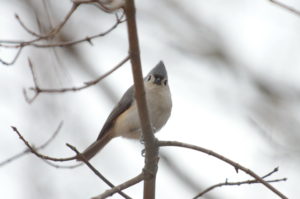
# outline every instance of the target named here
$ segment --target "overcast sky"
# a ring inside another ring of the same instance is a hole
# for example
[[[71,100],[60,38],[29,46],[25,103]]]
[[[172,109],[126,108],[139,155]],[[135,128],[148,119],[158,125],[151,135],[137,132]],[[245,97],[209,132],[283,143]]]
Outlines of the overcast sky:
[[[299,130],[300,47],[299,43],[300,17],[265,0],[197,1],[154,0],[156,1],[136,1],[138,27],[143,68],[143,73],[147,74],[161,59],[165,63],[168,73],[173,102],[172,114],[168,123],[157,135],[157,139],[182,141],[210,149],[231,159],[261,175],[265,175],[278,166],[280,170],[269,179],[288,177],[288,181],[274,184],[274,186],[291,199],[299,196]],[[126,24],[122,24],[106,37],[94,39],[92,47],[86,42],[70,48],[40,49],[26,47],[15,64],[11,66],[0,65],[0,162],[25,149],[24,145],[12,131],[10,126],[16,126],[35,147],[41,144],[50,137],[57,127],[60,121],[64,121],[61,131],[52,143],[42,152],[55,157],[66,157],[74,154],[64,145],[69,142],[82,150],[96,139],[103,124],[114,105],[132,83],[130,67],[128,63],[97,85],[82,91],[59,94],[41,94],[31,105],[25,101],[22,90],[34,86],[27,60],[28,56],[32,60],[39,84],[46,88],[55,88],[78,86],[103,74],[124,58],[128,52],[128,46]],[[109,188],[101,181],[85,166],[74,169],[56,169],[30,154],[0,168],[0,195],[8,199],[22,198],[26,199],[45,198],[90,198]],[[238,181],[252,179],[242,172],[236,173],[233,167],[207,155],[183,149],[164,148],[160,151],[167,157],[194,183],[194,187],[178,178],[163,158],[159,163],[157,182],[157,198],[191,198],[209,185],[226,181]],[[14,17],[16,12],[30,28],[38,32],[35,16],[35,12],[46,28],[53,24],[59,23],[71,7],[70,1],[52,1],[48,4],[49,20],[41,2],[16,0],[10,1],[0,0],[0,40],[12,39],[19,40],[32,39],[32,36],[25,32]],[[92,160],[93,164],[114,183],[118,184],[138,174],[143,167],[142,146],[139,142],[116,138]],[[84,5],[80,7],[68,22],[62,31],[61,38],[68,40],[78,39],[106,31],[114,22],[114,15],[105,13],[93,6]],[[218,188],[207,195],[207,198],[236,199],[261,198],[272,199],[278,197],[261,184]],[[134,198],[142,198],[142,183],[125,191]],[[1,47],[0,58],[7,61],[11,60],[17,51]],[[290,0],[284,3],[300,9],[300,2]],[[66,163],[62,165],[71,165],[76,163]],[[117,194],[112,198],[120,198]]]

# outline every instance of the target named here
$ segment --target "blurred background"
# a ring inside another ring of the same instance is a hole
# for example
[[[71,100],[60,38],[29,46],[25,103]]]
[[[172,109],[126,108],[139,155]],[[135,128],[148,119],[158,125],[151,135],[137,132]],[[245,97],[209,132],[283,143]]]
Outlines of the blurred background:
[[[172,92],[173,108],[170,120],[156,137],[162,140],[176,140],[205,147],[221,154],[262,175],[266,174],[278,166],[280,170],[269,179],[287,177],[289,181],[272,184],[291,199],[300,196],[299,186],[300,150],[300,66],[300,17],[266,0],[195,1],[165,0],[140,1],[136,0],[137,18],[142,62],[144,75],[162,59],[169,73],[169,82]],[[92,40],[93,46],[86,42],[63,48],[43,48],[25,47],[15,64],[10,66],[0,65],[0,163],[25,149],[24,145],[9,127],[13,125],[35,146],[42,145],[53,133],[61,120],[65,123],[56,138],[41,153],[57,157],[66,157],[74,154],[64,144],[69,143],[82,150],[95,140],[103,124],[113,107],[125,91],[133,83],[129,62],[95,86],[81,91],[56,94],[40,94],[31,105],[26,102],[22,90],[27,89],[28,96],[34,95],[28,88],[34,85],[27,59],[29,56],[32,61],[39,85],[44,88],[57,88],[79,86],[104,74],[124,58],[128,53],[127,29],[125,22],[106,36]],[[10,163],[0,167],[0,195],[7,199],[22,198],[26,199],[49,198],[90,198],[109,188],[85,166],[73,169],[57,169],[46,164],[32,154],[28,154]],[[237,173],[234,168],[214,158],[201,153],[177,148],[166,147],[161,150],[162,157],[160,161],[157,179],[157,198],[191,198],[212,184],[228,181],[243,181],[251,178],[241,172]],[[71,1],[0,0],[0,40],[29,40],[34,38],[20,26],[14,16],[15,12],[29,28],[37,32],[45,33],[61,21],[72,6]],[[94,166],[114,183],[118,184],[138,174],[143,167],[142,146],[139,142],[116,138],[92,160]],[[112,26],[115,21],[114,14],[105,13],[94,5],[82,5],[72,16],[57,37],[47,43],[75,40],[103,32]],[[261,184],[217,188],[203,197],[209,199],[218,198],[223,199],[278,198]],[[16,49],[0,48],[0,58],[6,61],[12,60],[16,53]],[[142,183],[124,191],[133,198],[142,198]],[[293,0],[283,2],[300,10],[300,2]],[[67,162],[59,165],[73,165],[77,162]],[[116,194],[111,198],[122,198]]]

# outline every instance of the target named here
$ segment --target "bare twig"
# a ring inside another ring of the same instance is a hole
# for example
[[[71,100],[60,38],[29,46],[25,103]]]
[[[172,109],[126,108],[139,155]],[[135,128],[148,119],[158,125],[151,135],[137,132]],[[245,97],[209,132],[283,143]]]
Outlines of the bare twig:
[[[28,141],[26,140],[25,139],[17,129],[16,127],[12,126],[11,127],[15,133],[17,133],[19,137],[24,143],[32,153],[36,155],[38,157],[45,160],[58,161],[66,161],[75,160],[76,158],[76,156],[65,158],[58,158],[52,157],[45,155],[42,154],[37,151],[37,149],[30,145]]]
[[[205,153],[223,161],[231,165],[235,168],[236,171],[241,170],[243,171],[257,180],[257,181],[265,186],[270,190],[283,199],[287,199],[287,197],[269,183],[267,182],[251,170],[227,158],[217,153],[207,149],[197,146],[185,143],[174,141],[159,141],[158,143],[160,147],[167,146],[174,146],[186,148],[191,149]]]
[[[47,33],[43,35],[38,34],[31,30],[25,25],[17,14],[15,14],[15,16],[18,21],[23,28],[30,34],[36,37],[36,39],[30,41],[24,42],[7,41],[10,43],[20,43],[16,46],[11,46],[16,48],[23,47],[32,43],[42,40],[51,38],[59,32],[69,19],[78,7],[81,4],[73,3],[71,8],[62,21],[58,24],[52,29]],[[5,46],[1,44],[1,46],[5,47],[9,47],[9,46]],[[6,41],[1,41],[0,43],[4,43]]]
[[[45,148],[46,147],[52,142],[59,132],[63,124],[63,121],[61,121],[58,126],[57,128],[51,136],[46,142],[41,145],[37,147],[36,146],[36,150],[40,150]],[[29,148],[28,148],[23,151],[9,158],[4,161],[0,162],[0,167],[17,159],[30,152],[31,152]]]
[[[296,14],[296,15],[300,16],[300,11],[287,5],[276,0],[268,0],[271,2],[277,5],[278,6],[283,8],[291,12],[292,13]]]
[[[40,93],[60,93],[73,91],[73,92],[82,90],[83,89],[87,88],[94,85],[98,83],[105,78],[111,74],[126,63],[130,58],[129,54],[127,57],[126,57],[120,62],[110,70],[104,74],[94,80],[90,81],[84,83],[84,85],[77,87],[62,88],[52,89],[44,88],[40,88],[37,82],[37,78],[36,76],[31,62],[29,58],[29,64],[31,71],[34,83],[34,87],[29,88],[29,89],[34,91],[34,96],[31,98],[29,98],[27,94],[25,89],[23,90],[25,99],[28,103],[32,103]]]
[[[18,14],[15,14],[15,17],[24,30],[28,32],[30,34],[36,37],[43,37],[37,33],[36,33],[28,28],[23,22],[20,18]]]
[[[77,164],[71,165],[59,165],[52,162],[48,160],[44,160],[42,159],[45,163],[52,167],[56,168],[57,169],[73,169],[81,166],[84,165],[82,162]]]
[[[132,71],[133,75],[135,91],[135,95],[137,103],[139,116],[142,130],[143,137],[145,148],[145,164],[144,169],[148,174],[144,181],[144,198],[151,199],[155,199],[155,182],[157,169],[158,157],[158,147],[157,142],[154,136],[152,128],[150,122],[149,114],[146,100],[145,93],[142,71],[141,66],[140,53],[139,44],[135,14],[136,10],[135,9],[134,0],[127,0],[125,7],[125,12],[127,20],[127,25],[129,45],[129,50],[131,58]]]
[[[61,30],[76,10],[81,4],[90,4],[99,3],[99,1],[95,0],[78,1],[74,0],[71,8],[60,23],[59,23],[54,27],[47,33],[43,35],[35,32],[26,26],[25,24],[17,14],[15,14],[16,19],[25,31],[36,38],[27,41],[17,40],[0,40],[0,47],[9,48],[18,48],[18,51],[14,57],[12,61],[8,62],[1,59],[0,58],[0,62],[5,65],[13,65],[16,61],[21,53],[23,48],[29,46],[33,46],[38,48],[61,47],[75,45],[80,43],[87,42],[92,45],[92,40],[96,38],[102,37],[108,34],[114,30],[120,24],[124,22],[124,14],[119,15],[115,14],[116,18],[116,22],[107,30],[101,33],[96,34],[91,36],[87,36],[84,38],[72,41],[67,41],[55,43],[46,44],[41,41],[54,38]],[[34,96],[33,99],[26,98],[29,103],[30,103],[38,96]],[[25,96],[27,96],[26,91],[24,91]]]
[[[84,38],[72,41],[68,41],[55,43],[47,44],[41,44],[33,42],[22,42],[14,46],[9,46],[12,47],[17,47],[23,43],[26,43],[26,45],[21,45],[24,46],[33,46],[39,48],[59,47],[64,47],[74,45],[85,42],[87,42],[90,44],[92,44],[92,40],[96,38],[103,37],[105,36],[114,30],[120,24],[124,22],[121,15],[121,17],[116,16],[116,21],[110,28],[105,31],[91,36],[87,36]],[[1,47],[1,43],[0,41],[0,45]],[[8,46],[3,46],[6,47]]]
[[[48,44],[43,44],[33,43],[29,45],[31,45],[38,48],[58,47],[64,47],[74,45],[85,42],[89,42],[87,43],[92,44],[92,40],[96,38],[102,37],[108,34],[114,30],[119,24],[124,22],[118,19],[110,28],[105,31],[101,33],[96,34],[91,36],[87,36],[84,38],[72,41],[68,41],[56,43]]]
[[[111,189],[106,191],[100,195],[94,197],[91,199],[103,199],[109,197],[118,192],[134,185],[144,180],[145,177],[143,173],[140,173],[140,174],[133,178]]]
[[[81,160],[93,171],[95,175],[96,175],[109,186],[113,189],[114,188],[116,187],[106,178],[93,166],[90,164],[88,160],[86,160],[84,156],[73,146],[69,144],[66,144],[68,147],[76,153],[76,157],[79,157],[80,159]],[[132,198],[130,197],[126,194],[121,191],[121,189],[113,193],[116,193],[117,192],[125,198],[128,199]]]
[[[87,36],[84,38],[72,41],[68,41],[55,43],[48,44],[36,43],[38,42],[42,40],[43,39],[36,39],[27,41],[9,40],[1,40],[0,43],[0,47],[11,48],[19,48],[27,46],[31,46],[39,48],[59,47],[63,47],[70,46],[85,42],[91,43],[91,42],[93,39],[105,36],[111,32],[121,23],[123,23],[123,20],[118,20],[120,21],[116,21],[110,28],[105,31],[91,36]]]
[[[0,47],[13,48],[19,48],[27,46],[32,46],[40,48],[57,47],[62,47],[74,45],[79,44],[77,43],[87,42],[91,43],[91,40],[100,37],[102,37],[108,34],[114,30],[117,26],[125,21],[123,18],[124,16],[123,14],[119,16],[115,14],[116,18],[116,21],[110,28],[103,32],[91,36],[87,36],[84,38],[72,41],[59,42],[59,43],[46,44],[36,43],[42,40],[48,39],[56,35],[60,30],[66,22],[65,20],[67,19],[67,21],[74,11],[74,5],[65,18],[60,24],[55,27],[48,33],[44,35],[40,35],[31,30],[23,23],[18,15],[15,15],[22,27],[30,34],[36,37],[35,39],[27,41],[17,40],[0,40]]]
[[[71,8],[64,18],[62,22],[60,23],[50,31],[50,32],[43,36],[41,34],[40,38],[50,38],[58,33],[66,23],[78,7],[81,4],[73,3],[72,7]]]
[[[0,59],[0,62],[5,65],[13,65],[16,61],[20,55],[23,48],[24,47],[20,46],[16,54],[12,60],[13,61],[8,62],[4,61],[5,60]]]
[[[34,96],[30,98],[29,97],[27,94],[26,89],[23,89],[23,94],[25,98],[26,102],[30,104],[36,99],[40,92],[37,92],[40,90],[38,85],[37,78],[37,77],[34,70],[33,65],[29,57],[28,60],[28,61],[30,69],[34,84],[35,92],[34,91]]]
[[[237,185],[237,186],[245,184],[256,184],[261,183],[256,180],[249,180],[245,181],[236,182],[232,182],[224,181],[226,182],[216,184],[209,187],[203,191],[198,194],[196,194],[198,195],[192,198],[195,199],[196,199],[203,196],[207,193],[211,191],[216,188],[224,186],[232,186]],[[283,179],[267,180],[266,181],[266,182],[271,183],[286,181],[287,179],[285,178],[281,178]]]
[[[250,180],[235,182],[228,182],[226,178],[226,181],[221,183],[216,184],[209,187],[198,194],[192,199],[195,199],[201,197],[207,193],[211,191],[216,188],[224,186],[232,186],[237,185],[237,186],[245,184],[255,184],[260,183],[259,181],[255,180]],[[266,180],[266,182],[271,183],[286,181],[288,179],[286,178],[282,178],[280,179],[270,180]],[[268,177],[274,173],[278,171],[278,168],[275,168],[274,170],[260,178],[264,179]]]

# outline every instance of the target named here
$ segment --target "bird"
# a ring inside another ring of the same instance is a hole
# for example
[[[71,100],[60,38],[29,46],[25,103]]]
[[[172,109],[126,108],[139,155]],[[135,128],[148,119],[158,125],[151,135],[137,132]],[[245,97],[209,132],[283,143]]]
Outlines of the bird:
[[[133,84],[124,94],[117,105],[115,106],[105,122],[95,142],[94,142],[83,151],[80,156],[77,157],[77,160],[81,161],[85,160],[89,160],[93,157],[114,138],[121,136],[122,137],[133,139],[141,139],[142,133],[135,95],[135,89]],[[166,123],[171,115],[172,105],[171,93],[170,91],[167,72],[163,61],[160,61],[147,75],[144,79],[144,87],[151,125],[154,133],[158,132]]]

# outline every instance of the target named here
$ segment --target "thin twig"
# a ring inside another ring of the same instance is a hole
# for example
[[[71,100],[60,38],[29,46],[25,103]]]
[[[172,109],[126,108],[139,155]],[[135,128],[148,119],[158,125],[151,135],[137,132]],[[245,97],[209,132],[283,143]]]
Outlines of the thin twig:
[[[43,37],[37,33],[36,33],[28,28],[23,22],[20,18],[18,14],[15,14],[15,17],[24,30],[28,32],[30,34],[36,37]]]
[[[37,151],[36,148],[35,148],[29,144],[29,143],[21,134],[17,129],[16,127],[12,126],[11,127],[12,129],[19,137],[29,149],[30,151],[38,157],[45,160],[58,161],[66,161],[75,160],[76,158],[76,156],[65,158],[58,158],[52,157],[45,155],[42,154]]]
[[[57,169],[73,169],[81,166],[84,165],[82,162],[77,164],[71,165],[59,165],[52,162],[48,160],[44,160],[42,159],[45,163],[52,167],[56,168]]]
[[[38,34],[31,30],[25,25],[17,14],[15,14],[15,16],[18,21],[23,28],[30,34],[36,37],[37,39],[34,41],[38,41],[44,39],[48,39],[52,37],[58,33],[63,27],[75,11],[78,7],[81,4],[73,3],[71,8],[66,15],[62,21],[47,33],[43,35]],[[25,43],[25,44],[27,43],[28,45],[28,42]],[[31,43],[30,41],[29,43]],[[23,44],[24,46],[24,42]]]
[[[44,38],[49,38],[55,35],[59,32],[69,19],[78,7],[80,4],[73,3],[72,7],[71,8],[61,23],[60,23],[50,31],[50,32],[43,36],[40,37]]]
[[[276,0],[268,0],[278,6],[287,10],[291,12],[292,13],[297,14],[295,15],[300,16],[300,11],[287,5]]]
[[[1,59],[0,60],[1,63],[5,65],[13,65],[16,61],[20,55],[23,48],[24,47],[20,46],[16,54],[12,60],[11,62],[7,62]]]
[[[40,150],[43,149],[49,145],[54,139],[58,134],[62,127],[63,123],[63,121],[61,121],[58,126],[57,128],[48,140],[46,140],[46,142],[41,145],[37,147],[36,146],[36,150]],[[30,151],[31,153],[30,149],[27,148],[27,149],[1,162],[0,163],[0,167],[5,165],[6,164],[11,162],[23,156],[24,155],[28,154]]]
[[[89,42],[87,43],[92,44],[92,40],[99,37],[102,37],[108,34],[114,30],[122,21],[116,21],[116,23],[114,23],[112,27],[111,27],[107,30],[104,32],[96,34],[91,36],[87,36],[84,38],[72,41],[68,41],[56,43],[48,44],[43,44],[33,43],[29,45],[39,48],[59,47],[64,47],[74,45],[85,42]]]
[[[211,191],[216,188],[224,186],[230,186],[248,184],[256,184],[261,183],[256,180],[246,180],[248,181],[234,182],[230,182],[224,181],[226,182],[216,184],[209,187],[200,193],[196,195],[198,196],[193,197],[193,199],[196,199],[203,196],[207,193]],[[286,181],[287,179],[285,178],[281,178],[283,179],[267,180],[266,181],[266,182],[271,183]]]
[[[45,44],[37,43],[37,42],[43,40],[41,39],[36,39],[27,41],[7,40],[1,40],[0,43],[0,47],[11,48],[18,48],[27,46],[31,46],[39,48],[59,47],[63,47],[70,46],[85,42],[91,43],[91,42],[93,39],[105,36],[114,30],[120,24],[124,22],[124,20],[120,19],[118,19],[110,28],[105,31],[91,36],[87,36],[84,38],[72,41],[59,42],[57,43]],[[8,45],[4,44],[7,43]]]
[[[257,180],[258,182],[263,184],[264,185],[270,190],[283,199],[287,199],[287,197],[269,183],[267,182],[251,170],[227,158],[217,153],[207,149],[197,146],[185,143],[174,141],[159,141],[158,143],[160,147],[167,146],[174,146],[186,148],[191,149],[205,153],[223,161],[231,165],[235,168],[236,171],[241,170],[243,171]]]
[[[109,197],[118,192],[134,185],[144,180],[145,177],[143,173],[140,173],[140,174],[133,178],[111,189],[106,191],[100,195],[94,197],[91,199],[103,199]]]
[[[96,175],[109,186],[112,188],[116,187],[106,178],[92,165],[90,164],[88,160],[86,160],[84,156],[76,149],[77,148],[67,143],[66,145],[72,150],[76,153],[76,157],[78,158],[79,156],[80,160],[81,160],[93,171],[95,175]],[[115,191],[117,192],[125,198],[127,199],[131,199],[131,197],[130,197],[126,194],[120,190]]]
[[[33,78],[34,86],[37,87],[38,87],[37,77],[34,71],[33,65],[29,57],[28,60],[28,61],[31,73]]]
[[[57,43],[49,44],[44,44],[36,43],[42,40],[48,39],[56,35],[65,24],[70,17],[73,13],[75,8],[74,4],[78,6],[78,5],[83,4],[94,3],[98,1],[89,0],[91,1],[81,1],[77,3],[77,1],[72,1],[74,2],[73,6],[66,16],[65,17],[63,21],[46,34],[44,35],[40,35],[31,30],[25,25],[17,14],[15,15],[22,27],[30,34],[36,37],[35,39],[27,41],[17,40],[0,40],[0,47],[13,48],[18,48],[28,46],[32,46],[40,48],[57,47],[62,47],[74,45],[79,44],[77,43],[87,42],[91,43],[91,40],[100,37],[102,37],[108,34],[112,31],[120,24],[124,22],[125,20],[123,19],[124,15],[120,16],[116,15],[116,22],[107,30],[101,33],[96,34],[91,36],[87,36],[84,38],[72,41],[61,42]]]
[[[40,90],[38,85],[37,78],[37,77],[34,70],[33,65],[29,57],[28,59],[29,67],[30,69],[34,84],[34,88],[35,88],[34,92],[34,96],[30,98],[29,97],[27,94],[27,93],[26,89],[23,89],[23,94],[27,103],[31,104],[38,96],[40,92],[38,91]]]
[[[64,47],[74,45],[85,42],[87,42],[90,44],[92,44],[92,40],[96,38],[103,37],[110,33],[111,32],[115,29],[116,29],[118,25],[124,22],[122,14],[119,18],[116,14],[116,21],[110,28],[105,31],[91,36],[87,36],[84,38],[72,41],[59,42],[59,43],[46,44],[32,43],[28,45],[33,46],[39,48],[57,47]]]
[[[198,194],[192,199],[195,199],[201,197],[207,193],[211,191],[216,188],[224,186],[232,186],[237,185],[237,186],[245,184],[255,184],[260,183],[259,181],[255,180],[250,180],[234,182],[228,182],[226,178],[226,181],[221,183],[216,184],[209,187]],[[288,179],[286,178],[280,178],[282,179],[266,180],[266,182],[271,183],[286,181]],[[268,177],[274,173],[278,171],[278,168],[275,168],[274,170],[260,178],[264,179]]]
[[[127,57],[126,57],[120,62],[110,70],[104,74],[97,78],[91,81],[85,82],[84,85],[78,87],[60,88],[56,89],[40,88],[36,82],[35,77],[33,69],[32,71],[33,79],[35,83],[34,87],[28,88],[31,90],[35,91],[36,94],[45,93],[60,93],[73,91],[73,92],[82,90],[83,89],[87,88],[94,85],[98,83],[105,78],[110,75],[115,71],[126,63],[130,58],[129,54]]]

